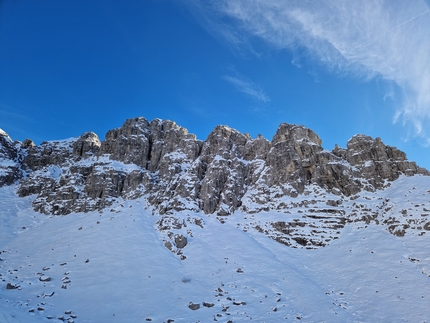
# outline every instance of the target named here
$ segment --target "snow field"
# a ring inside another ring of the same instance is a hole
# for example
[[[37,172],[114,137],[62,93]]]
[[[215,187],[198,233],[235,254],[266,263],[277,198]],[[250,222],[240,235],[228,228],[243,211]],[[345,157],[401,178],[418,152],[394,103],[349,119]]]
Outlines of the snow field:
[[[408,229],[404,236],[396,236],[389,233],[386,225],[360,222],[346,223],[339,235],[326,246],[317,249],[291,248],[277,242],[249,226],[249,222],[294,218],[299,215],[274,212],[250,214],[236,213],[224,219],[222,224],[216,216],[184,211],[174,216],[180,219],[201,217],[204,227],[188,225],[176,231],[188,236],[188,243],[182,251],[186,258],[182,260],[163,245],[164,233],[157,230],[158,216],[152,215],[143,200],[123,201],[102,212],[76,213],[65,216],[48,216],[36,213],[31,208],[31,197],[20,199],[13,193],[13,187],[2,187],[0,193],[0,322],[92,322],[187,322],[362,322],[430,322],[430,260],[429,247],[430,233],[422,229]],[[356,199],[342,202],[345,211],[355,203],[363,204],[366,208],[376,211],[382,200],[389,199],[390,213],[400,218],[425,218],[423,209],[430,208],[429,179],[422,176],[400,178],[384,191],[376,193],[364,193]],[[5,289],[8,283],[17,289]],[[400,212],[404,209],[408,211],[407,217]],[[42,276],[51,280],[40,281]]]

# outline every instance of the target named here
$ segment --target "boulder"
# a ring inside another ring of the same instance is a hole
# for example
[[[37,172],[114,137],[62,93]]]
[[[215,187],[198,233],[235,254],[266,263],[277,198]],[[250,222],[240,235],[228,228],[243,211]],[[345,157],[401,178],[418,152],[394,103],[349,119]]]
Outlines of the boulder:
[[[174,239],[176,247],[180,249],[184,248],[187,245],[188,241],[186,237],[180,234],[176,235],[175,235]]]
[[[198,303],[194,303],[190,302],[188,305],[188,307],[192,310],[196,310],[200,309],[200,304]]]

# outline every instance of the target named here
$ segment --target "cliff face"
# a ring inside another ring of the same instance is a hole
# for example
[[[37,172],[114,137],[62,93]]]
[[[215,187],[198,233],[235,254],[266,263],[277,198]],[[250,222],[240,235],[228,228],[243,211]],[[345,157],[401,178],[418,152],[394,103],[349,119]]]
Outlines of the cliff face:
[[[48,214],[60,215],[75,212],[84,212],[107,207],[117,198],[130,199],[144,197],[157,213],[162,214],[185,210],[203,211],[207,214],[228,215],[239,209],[243,211],[252,213],[276,206],[276,201],[285,196],[297,197],[305,192],[306,188],[314,185],[329,193],[349,197],[363,190],[372,191],[383,188],[402,174],[409,175],[419,174],[430,175],[428,171],[407,160],[405,154],[394,147],[386,146],[380,139],[362,135],[356,135],[348,141],[346,148],[337,147],[331,151],[323,150],[322,142],[316,133],[305,127],[283,123],[279,127],[271,142],[260,136],[254,139],[226,126],[217,126],[204,141],[198,140],[184,128],[171,121],[156,119],[150,122],[143,117],[126,120],[121,127],[109,131],[102,143],[96,134],[89,132],[79,137],[61,141],[44,142],[37,147],[30,139],[23,143],[13,142],[4,132],[0,132],[0,186],[18,182],[18,195],[23,196],[35,194],[33,205],[35,210]]]
[[[0,186],[9,185],[13,183],[22,176],[20,169],[20,165],[18,162],[18,156],[19,148],[14,144],[9,136],[4,131],[0,129]]]

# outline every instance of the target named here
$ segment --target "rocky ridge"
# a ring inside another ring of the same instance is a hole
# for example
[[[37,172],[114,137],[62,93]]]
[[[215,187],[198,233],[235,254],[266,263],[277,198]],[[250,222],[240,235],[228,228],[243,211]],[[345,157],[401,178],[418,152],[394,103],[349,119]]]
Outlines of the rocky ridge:
[[[189,215],[181,219],[176,214],[182,211],[217,215],[222,222],[237,211],[251,215],[272,210],[285,213],[298,212],[298,207],[308,209],[304,215],[291,221],[273,221],[265,224],[249,222],[250,226],[287,245],[314,247],[325,245],[346,222],[356,220],[352,213],[342,208],[342,201],[354,199],[363,192],[371,193],[387,187],[402,175],[430,175],[428,171],[407,160],[405,153],[384,144],[380,139],[362,135],[352,137],[345,148],[336,147],[331,151],[323,149],[321,140],[315,132],[303,126],[281,123],[271,142],[259,135],[254,139],[226,126],[217,126],[203,142],[172,121],[157,119],[151,122],[141,117],[127,120],[121,127],[109,131],[102,142],[92,131],[67,140],[43,142],[37,146],[30,140],[14,143],[4,131],[0,132],[0,186],[16,183],[18,196],[34,195],[33,207],[37,211],[47,214],[60,215],[104,209],[123,199],[144,198],[155,214],[160,215],[159,228],[165,235],[166,247],[179,254],[187,243],[186,234],[180,230],[188,224],[200,227],[205,223],[201,217]],[[326,228],[323,234],[304,237],[302,228],[313,226]],[[358,217],[364,223],[370,219]],[[303,198],[314,194],[314,199]]]
[[[20,178],[22,174],[20,170],[20,165],[18,161],[18,146],[13,143],[11,138],[0,128],[0,186],[6,185],[10,185]]]

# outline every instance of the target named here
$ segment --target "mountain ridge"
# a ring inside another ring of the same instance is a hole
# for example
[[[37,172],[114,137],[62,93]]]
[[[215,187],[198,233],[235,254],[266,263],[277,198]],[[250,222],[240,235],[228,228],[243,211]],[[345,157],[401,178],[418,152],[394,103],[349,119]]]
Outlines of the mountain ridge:
[[[278,128],[271,142],[259,135],[254,139],[226,126],[216,126],[204,142],[199,140],[186,129],[169,120],[154,119],[150,122],[141,117],[126,120],[122,126],[107,132],[105,139],[101,142],[96,134],[88,132],[70,140],[43,142],[37,147],[31,140],[12,143],[6,133],[1,134],[3,169],[0,175],[0,185],[8,185],[20,179],[19,196],[39,194],[34,209],[49,214],[65,214],[75,211],[87,211],[108,207],[111,199],[119,197],[135,198],[150,190],[148,200],[162,214],[170,210],[177,211],[192,203],[193,208],[220,215],[229,215],[242,206],[242,198],[248,190],[253,190],[260,199],[268,199],[269,190],[281,190],[283,195],[296,196],[303,193],[306,185],[314,184],[328,191],[350,196],[363,190],[373,190],[383,188],[387,181],[392,181],[402,174],[409,175],[419,174],[430,175],[428,171],[407,160],[405,154],[394,147],[386,146],[379,137],[375,139],[364,135],[355,135],[347,143],[347,148],[336,147],[330,152],[321,147],[322,142],[316,133],[306,127],[282,123]],[[119,170],[109,166],[110,160],[130,165]],[[53,179],[54,167],[62,167],[62,174]],[[58,210],[60,200],[66,206]],[[51,197],[54,192],[61,192],[55,197]],[[52,171],[45,172],[50,166]]]
[[[380,212],[363,211],[350,202],[366,192],[376,193],[384,189],[401,176],[430,175],[428,171],[407,160],[405,154],[394,147],[386,146],[381,139],[359,134],[352,137],[344,149],[337,146],[331,151],[321,148],[322,141],[314,131],[305,127],[284,123],[280,124],[271,142],[259,135],[254,139],[227,126],[216,126],[204,142],[173,121],[156,119],[150,122],[142,117],[127,119],[122,126],[108,131],[104,140],[100,141],[95,133],[87,132],[78,137],[58,141],[42,142],[38,147],[30,140],[15,143],[4,133],[2,138],[3,174],[3,185],[16,183],[18,197],[34,196],[32,204],[35,211],[50,215],[64,215],[76,212],[102,211],[120,200],[143,199],[160,219],[157,223],[167,249],[181,257],[189,235],[172,233],[188,224],[202,226],[198,218],[177,219],[177,212],[202,212],[216,215],[221,223],[236,212],[256,214],[273,210],[280,213],[298,212],[302,214],[291,221],[274,220],[267,223],[247,223],[250,227],[288,246],[311,249],[325,246],[338,236],[345,224],[352,221],[375,222]],[[385,224],[389,233],[403,236],[412,224],[395,219]],[[422,217],[413,227],[427,225]],[[378,208],[389,208],[384,201]],[[308,229],[313,227],[325,228],[321,231]]]

